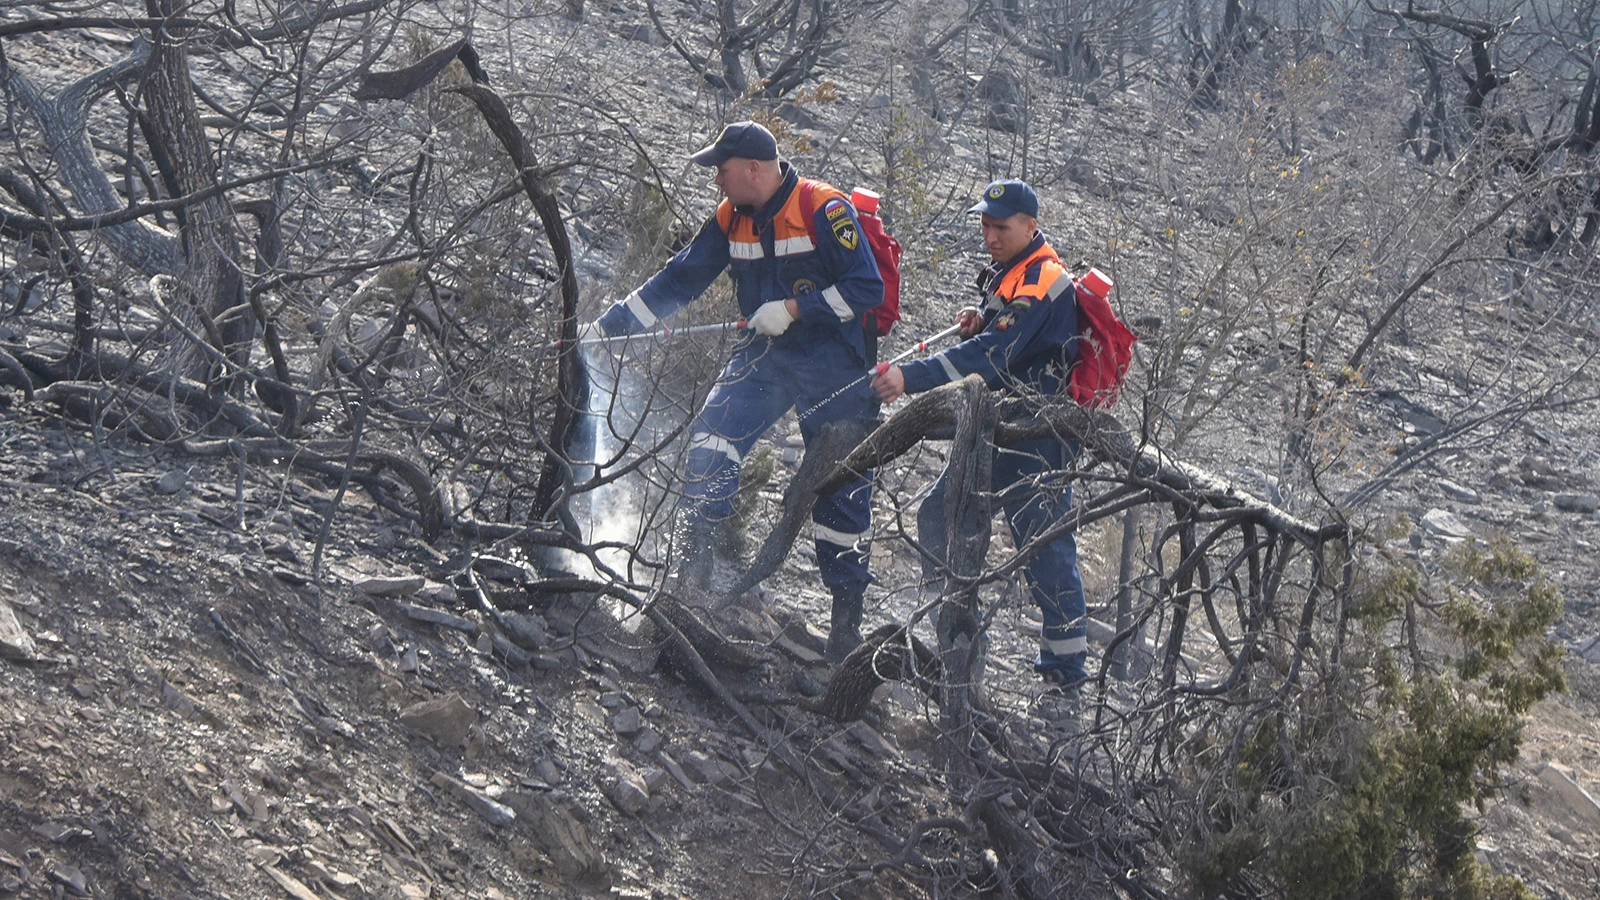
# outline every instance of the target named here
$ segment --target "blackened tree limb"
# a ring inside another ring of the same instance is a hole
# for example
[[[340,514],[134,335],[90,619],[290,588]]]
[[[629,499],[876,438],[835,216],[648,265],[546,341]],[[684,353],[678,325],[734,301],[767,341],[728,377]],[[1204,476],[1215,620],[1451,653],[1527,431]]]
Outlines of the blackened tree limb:
[[[569,468],[562,457],[584,403],[586,380],[576,342],[576,314],[579,290],[569,239],[553,187],[540,170],[531,147],[498,93],[485,85],[473,84],[449,88],[471,100],[510,156],[547,236],[561,276],[562,305],[557,379],[558,399],[550,430],[551,448],[545,459],[531,508],[531,519],[538,521],[547,517]]]
[[[1,55],[0,74],[6,89],[39,124],[45,142],[51,149],[51,161],[57,168],[73,200],[86,215],[91,216],[119,213],[124,205],[92,151],[87,124],[89,107],[105,92],[140,75],[152,50],[149,44],[139,40],[128,58],[78,79],[51,100]],[[97,236],[126,264],[145,275],[170,274],[180,270],[183,251],[168,233],[134,218],[98,229]],[[39,230],[48,230],[50,226],[41,222]]]
[[[807,450],[804,460],[783,495],[783,510],[777,524],[769,533],[755,559],[723,592],[719,603],[726,604],[775,573],[786,558],[817,500],[816,485],[837,466],[842,458],[865,438],[870,424],[864,420],[850,420],[830,424],[824,427],[818,440]]]
[[[71,284],[74,301],[73,341],[69,353],[69,367],[79,373],[94,350],[94,318],[96,293],[76,243],[68,233],[53,231],[48,233],[34,232],[30,236],[34,250],[47,258],[53,256]],[[16,173],[8,169],[0,169],[0,187],[37,215],[45,218],[51,212],[44,197]],[[4,217],[0,215],[0,232],[6,231]]]
[[[1318,526],[1234,487],[1227,479],[1181,461],[1153,444],[1138,445],[1113,416],[1102,410],[1089,410],[1065,400],[1049,403],[1030,401],[1026,417],[1017,418],[1018,406],[1008,401],[1002,412],[1013,417],[994,426],[994,443],[1000,446],[1051,435],[1078,442],[1123,472],[1125,478],[1141,479],[1190,498],[1194,503],[1222,510],[1239,510],[1248,518],[1309,543],[1327,539],[1343,529],[1338,524]],[[956,422],[956,406],[963,394],[965,381],[951,383],[913,397],[844,459],[815,489],[828,493],[862,473],[878,467],[902,455],[927,436]],[[966,381],[982,382],[975,375]]]
[[[485,83],[487,79],[477,61],[477,55],[466,38],[462,38],[430,53],[414,64],[398,70],[362,73],[353,96],[355,100],[403,99],[430,83],[454,61],[459,57],[475,83]]]

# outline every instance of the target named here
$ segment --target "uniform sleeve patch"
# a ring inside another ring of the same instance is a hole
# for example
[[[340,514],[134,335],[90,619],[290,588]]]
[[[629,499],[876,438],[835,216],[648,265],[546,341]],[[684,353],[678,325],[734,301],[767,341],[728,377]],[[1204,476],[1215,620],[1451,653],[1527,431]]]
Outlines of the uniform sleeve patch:
[[[855,251],[859,245],[860,237],[854,222],[848,217],[834,220],[831,224],[831,230],[838,244],[848,251]]]
[[[1033,303],[1033,298],[1023,297],[1013,299],[1008,305],[1008,308],[1017,313],[1025,312],[1030,309]]]
[[[827,202],[823,208],[827,220],[831,223],[838,219],[846,216],[848,212],[848,206],[841,200],[836,198]]]

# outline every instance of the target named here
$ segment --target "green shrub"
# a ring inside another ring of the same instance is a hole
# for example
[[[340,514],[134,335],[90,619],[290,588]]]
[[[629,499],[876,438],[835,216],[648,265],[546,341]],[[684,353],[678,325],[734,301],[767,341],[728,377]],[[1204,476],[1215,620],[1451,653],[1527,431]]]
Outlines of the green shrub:
[[[1346,607],[1350,614],[1343,664],[1304,678],[1299,696],[1261,705],[1254,717],[1229,721],[1245,739],[1228,741],[1214,725],[1213,745],[1237,747],[1223,779],[1201,799],[1209,815],[1181,861],[1196,896],[1270,894],[1305,900],[1448,898],[1455,900],[1507,900],[1531,896],[1515,878],[1495,877],[1474,860],[1476,826],[1470,814],[1496,792],[1502,770],[1518,757],[1522,715],[1542,697],[1565,689],[1560,648],[1543,637],[1561,610],[1561,597],[1541,576],[1533,559],[1503,540],[1487,545],[1468,544],[1447,558],[1442,573],[1431,578],[1409,562],[1373,559],[1358,576]]]

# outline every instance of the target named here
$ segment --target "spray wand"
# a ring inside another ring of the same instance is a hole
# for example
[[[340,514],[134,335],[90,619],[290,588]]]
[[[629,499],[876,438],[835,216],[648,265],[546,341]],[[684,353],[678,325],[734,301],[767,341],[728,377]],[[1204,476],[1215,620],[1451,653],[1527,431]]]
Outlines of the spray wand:
[[[547,345],[551,348],[561,349],[567,346],[600,346],[632,340],[648,340],[730,330],[741,330],[747,328],[747,320],[742,319],[732,322],[712,324],[676,329],[666,326],[651,332],[587,338],[569,342],[559,340]]]
[[[962,326],[958,323],[920,341],[889,360],[881,362],[868,370],[866,374],[845,385],[837,391],[797,415],[797,419],[803,419],[821,407],[873,377],[883,374],[891,367],[906,359],[915,353],[925,350],[931,345],[959,333]]]

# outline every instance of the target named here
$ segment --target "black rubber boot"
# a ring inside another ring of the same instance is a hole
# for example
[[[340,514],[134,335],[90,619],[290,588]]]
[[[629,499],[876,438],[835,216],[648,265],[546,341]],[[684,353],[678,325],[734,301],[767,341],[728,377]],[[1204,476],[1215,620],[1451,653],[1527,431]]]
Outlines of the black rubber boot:
[[[835,664],[842,662],[862,641],[860,631],[863,609],[864,591],[857,590],[838,594],[833,597],[830,628],[824,652],[825,660]]]

